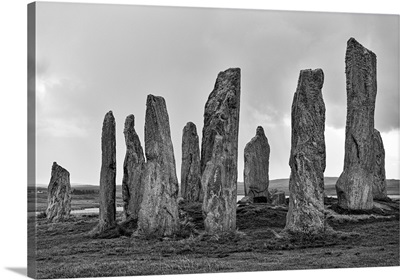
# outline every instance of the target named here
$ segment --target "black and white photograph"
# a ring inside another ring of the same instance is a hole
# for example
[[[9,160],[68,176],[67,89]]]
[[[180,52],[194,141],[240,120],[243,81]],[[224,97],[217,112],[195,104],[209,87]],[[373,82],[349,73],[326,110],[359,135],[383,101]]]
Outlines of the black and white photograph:
[[[239,273],[255,273],[254,279],[270,277],[268,273],[303,273],[319,270],[324,275],[335,269],[354,269],[399,267],[400,195],[399,107],[400,17],[395,12],[285,10],[254,7],[205,7],[201,6],[55,2],[32,2],[25,5],[26,29],[26,91],[20,96],[25,99],[25,155],[27,170],[14,166],[26,174],[26,196],[18,200],[27,200],[25,220],[27,267],[23,274],[36,279],[142,276],[158,276],[223,277],[238,277]],[[21,269],[9,266],[8,271],[21,273]]]

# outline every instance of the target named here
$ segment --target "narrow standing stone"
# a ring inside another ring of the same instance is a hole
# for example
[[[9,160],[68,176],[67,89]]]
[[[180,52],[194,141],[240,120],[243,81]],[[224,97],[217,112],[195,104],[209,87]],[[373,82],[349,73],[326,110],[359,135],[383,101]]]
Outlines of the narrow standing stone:
[[[116,139],[115,135],[116,131],[116,126],[114,117],[112,111],[109,111],[105,116],[103,123],[101,140],[102,160],[100,178],[99,219],[99,223],[92,233],[100,233],[116,225],[116,205],[115,201],[116,189]]]
[[[256,136],[252,138],[250,142],[245,146],[244,153],[244,184],[245,196],[248,196],[252,198],[259,197],[263,197],[269,200],[269,194],[268,190],[269,182],[269,164],[270,148],[267,137],[265,136],[264,129],[260,126],[258,126],[256,132]]]
[[[146,107],[145,130],[145,152],[147,160],[143,179],[144,191],[141,207],[139,211],[138,224],[138,232],[144,234],[158,236],[167,236],[175,234],[179,228],[179,223],[177,197],[179,188],[177,179],[173,147],[170,134],[170,130],[169,119],[164,98],[148,94]]]
[[[364,47],[353,38],[350,38],[347,43],[346,60],[347,117],[346,124],[345,152],[344,169],[336,184],[336,190],[338,198],[338,204],[341,208],[353,210],[364,209],[372,209],[373,205],[372,191],[374,182],[373,176],[375,161],[373,134],[374,132],[374,117],[375,103],[377,91],[376,70],[376,55],[372,52]]]
[[[375,159],[374,172],[373,176],[374,182],[372,191],[374,199],[383,199],[387,198],[386,180],[385,167],[385,152],[383,142],[379,130],[374,129],[373,137],[374,141],[374,149]]]
[[[135,130],[135,119],[134,115],[128,115],[125,121],[124,133],[126,146],[126,152],[123,170],[124,171],[122,185],[123,211],[123,215],[125,219],[137,219],[143,196],[142,174],[145,161],[143,150],[138,135]]]
[[[182,153],[181,176],[181,195],[185,200],[190,201],[199,201],[202,199],[201,190],[200,163],[200,159],[199,140],[195,124],[189,121],[183,129],[182,144]]]
[[[207,232],[232,231],[236,230],[236,208],[237,186],[237,166],[238,144],[239,119],[240,99],[240,68],[231,69],[219,73],[213,90],[209,96],[205,106],[201,156],[202,186],[204,194],[203,205],[203,214],[205,222],[205,228]]]
[[[62,221],[69,218],[71,209],[71,195],[70,174],[67,170],[60,166],[55,162],[54,162],[52,166],[51,178],[48,187],[48,194],[46,214],[48,221],[53,222],[57,222]]]
[[[285,229],[294,233],[298,232],[308,234],[314,234],[322,232],[324,228],[324,173],[326,165],[326,157],[324,131],[325,129],[325,106],[322,95],[322,90],[324,79],[324,75],[321,69],[312,70],[301,70],[296,93],[295,91],[292,107],[292,127],[291,150],[289,162],[291,169],[289,184],[289,208],[287,216]]]

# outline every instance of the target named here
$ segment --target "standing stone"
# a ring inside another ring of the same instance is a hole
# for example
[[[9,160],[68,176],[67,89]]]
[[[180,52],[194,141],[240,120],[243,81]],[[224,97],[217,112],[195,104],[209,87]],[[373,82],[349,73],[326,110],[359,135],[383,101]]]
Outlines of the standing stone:
[[[181,176],[181,195],[185,200],[190,201],[198,201],[202,198],[201,191],[200,163],[200,159],[199,140],[195,124],[189,121],[183,129],[182,144],[182,153]]]
[[[62,221],[69,218],[70,213],[71,209],[71,194],[70,175],[68,171],[54,162],[52,166],[51,178],[50,182],[48,186],[48,194],[46,214],[48,221],[53,222],[57,222]]]
[[[351,210],[366,209],[372,209],[373,205],[373,199],[372,192],[374,181],[373,177],[375,161],[373,133],[374,133],[374,117],[375,103],[377,91],[376,70],[376,55],[372,52],[364,47],[353,38],[350,38],[347,43],[346,62],[347,113],[346,128],[344,169],[336,184],[336,190],[338,198],[338,205],[342,208]]]
[[[322,96],[322,90],[324,79],[324,72],[320,69],[312,70],[301,70],[296,92],[295,92],[291,111],[292,125],[291,151],[289,162],[291,170],[289,185],[289,208],[286,221],[286,230],[293,232],[298,232],[308,234],[321,233],[324,229],[324,173],[326,165],[326,157],[324,131],[325,129],[325,105]]]
[[[205,106],[202,145],[201,155],[202,185],[204,196],[202,209],[205,222],[205,228],[207,232],[230,231],[236,230],[236,208],[237,186],[237,167],[238,145],[239,116],[240,102],[240,68],[234,68],[219,73],[213,90],[209,96]]]
[[[373,176],[374,182],[372,191],[373,195],[373,199],[383,199],[387,198],[386,182],[385,167],[385,152],[383,142],[379,130],[374,129],[373,137],[374,143],[374,149],[375,159],[374,172]]]
[[[179,223],[177,197],[179,188],[176,173],[175,161],[170,132],[169,118],[164,98],[151,95],[148,95],[146,107],[145,128],[145,152],[147,160],[143,177],[144,191],[141,207],[139,211],[138,224],[138,231],[143,234],[157,236],[167,236],[172,235],[178,231],[179,227]]]
[[[125,121],[124,133],[126,146],[126,152],[123,169],[122,193],[123,203],[123,215],[125,220],[130,219],[137,219],[143,196],[143,185],[141,180],[142,176],[142,173],[145,161],[143,150],[138,135],[135,130],[135,119],[134,115],[128,115]]]
[[[112,111],[109,111],[105,116],[103,123],[101,140],[102,160],[100,177],[99,208],[99,223],[92,233],[100,233],[116,225],[115,218],[116,220],[116,205],[115,201],[116,191],[116,139],[115,135],[116,131],[116,126],[114,117]]]
[[[248,196],[252,198],[259,197],[264,197],[267,201],[269,197],[268,187],[269,185],[269,165],[270,147],[266,136],[262,127],[258,125],[256,132],[256,136],[252,138],[250,142],[245,146],[244,153],[244,186],[245,196]]]
[[[271,204],[274,205],[284,205],[286,204],[286,200],[285,193],[284,191],[279,191],[275,190],[277,191],[271,193]]]

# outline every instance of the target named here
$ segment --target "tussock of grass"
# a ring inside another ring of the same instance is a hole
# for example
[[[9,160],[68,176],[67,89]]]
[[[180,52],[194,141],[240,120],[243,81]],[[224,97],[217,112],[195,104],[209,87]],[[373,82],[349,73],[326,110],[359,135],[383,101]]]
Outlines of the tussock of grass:
[[[227,231],[211,233],[203,232],[194,240],[201,241],[208,241],[221,243],[232,242],[238,241],[243,239],[247,236],[244,232],[238,230],[238,229],[234,231]]]
[[[357,212],[357,214],[353,214],[355,213],[351,211],[349,211],[344,212],[349,214],[339,214],[335,211],[331,209],[326,209],[327,214],[326,217],[328,221],[333,221],[338,223],[349,222],[356,222],[368,220],[381,219],[392,219],[396,217],[393,215],[382,214],[380,215],[374,213],[364,214],[366,213],[362,214],[364,212]]]

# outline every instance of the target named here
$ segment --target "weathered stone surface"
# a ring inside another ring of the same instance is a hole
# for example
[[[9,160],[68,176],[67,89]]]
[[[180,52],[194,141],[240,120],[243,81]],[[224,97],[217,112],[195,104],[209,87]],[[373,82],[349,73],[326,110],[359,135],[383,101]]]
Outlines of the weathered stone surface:
[[[175,161],[172,143],[170,133],[169,119],[164,98],[158,96],[148,95],[146,107],[145,128],[145,151],[147,162],[145,165],[145,171],[143,175],[144,192],[138,219],[138,232],[147,235],[164,236],[173,235],[179,228],[179,223],[177,197],[179,188],[176,173]]]
[[[203,214],[205,222],[205,228],[207,232],[228,231],[232,231],[236,230],[236,209],[237,175],[238,137],[239,123],[240,95],[240,68],[234,68],[219,73],[213,90],[210,94],[205,106],[201,158],[201,164],[202,176],[201,181],[204,194],[203,205]]]
[[[375,159],[374,172],[373,176],[374,182],[372,191],[374,199],[383,199],[387,198],[386,182],[385,161],[385,152],[383,142],[379,130],[374,129],[373,137],[374,143],[374,149]]]
[[[50,182],[48,186],[48,194],[46,214],[47,219],[51,222],[59,222],[69,218],[71,209],[71,195],[70,174],[67,170],[60,166],[55,162],[54,162],[52,166],[51,177]]]
[[[269,195],[268,189],[269,183],[269,164],[270,148],[267,137],[265,135],[264,130],[261,126],[257,126],[256,135],[251,140],[245,147],[244,152],[244,185],[245,195],[253,197],[264,197],[268,199]]]
[[[286,200],[285,193],[284,191],[276,191],[278,190],[271,192],[271,204],[276,205],[284,205],[286,204]]]
[[[212,157],[214,145],[215,137],[218,134],[224,137],[228,136],[237,137],[238,133],[238,127],[240,103],[240,68],[231,68],[219,73],[213,90],[209,96],[205,106],[204,119],[204,124],[202,134],[201,157],[201,175],[203,173],[207,163]],[[233,145],[231,149],[236,149],[233,153],[237,152],[237,146]],[[232,140],[232,144],[238,143],[232,139]]]
[[[325,107],[322,95],[322,90],[324,79],[324,72],[320,69],[312,70],[301,70],[296,93],[295,91],[292,107],[292,127],[291,150],[289,162],[291,169],[289,184],[289,208],[286,223],[286,230],[293,232],[298,232],[310,234],[318,233],[324,230],[324,173],[326,165],[326,157],[324,131],[325,129]]]
[[[373,176],[375,161],[373,134],[374,130],[374,117],[375,103],[377,91],[376,70],[376,55],[372,52],[364,47],[353,38],[350,38],[347,43],[346,60],[347,111],[345,149],[344,169],[336,184],[336,190],[338,198],[338,205],[342,208],[351,210],[366,209],[371,209],[373,205],[372,191],[374,182]]]
[[[115,219],[116,217],[116,204],[115,202],[116,188],[116,126],[114,117],[111,110],[105,116],[103,123],[101,140],[102,160],[100,177],[99,208],[99,224],[92,231],[92,233],[100,233],[116,225]]]
[[[200,164],[200,157],[199,140],[196,127],[194,123],[188,122],[183,130],[182,143],[182,153],[181,176],[181,196],[187,201],[200,201],[203,197],[201,194],[201,187]]]
[[[123,202],[123,213],[124,219],[137,219],[143,196],[142,174],[145,161],[143,150],[140,141],[139,137],[135,130],[135,119],[134,115],[128,115],[125,121],[124,133],[126,146],[126,153],[123,168],[122,194]]]

